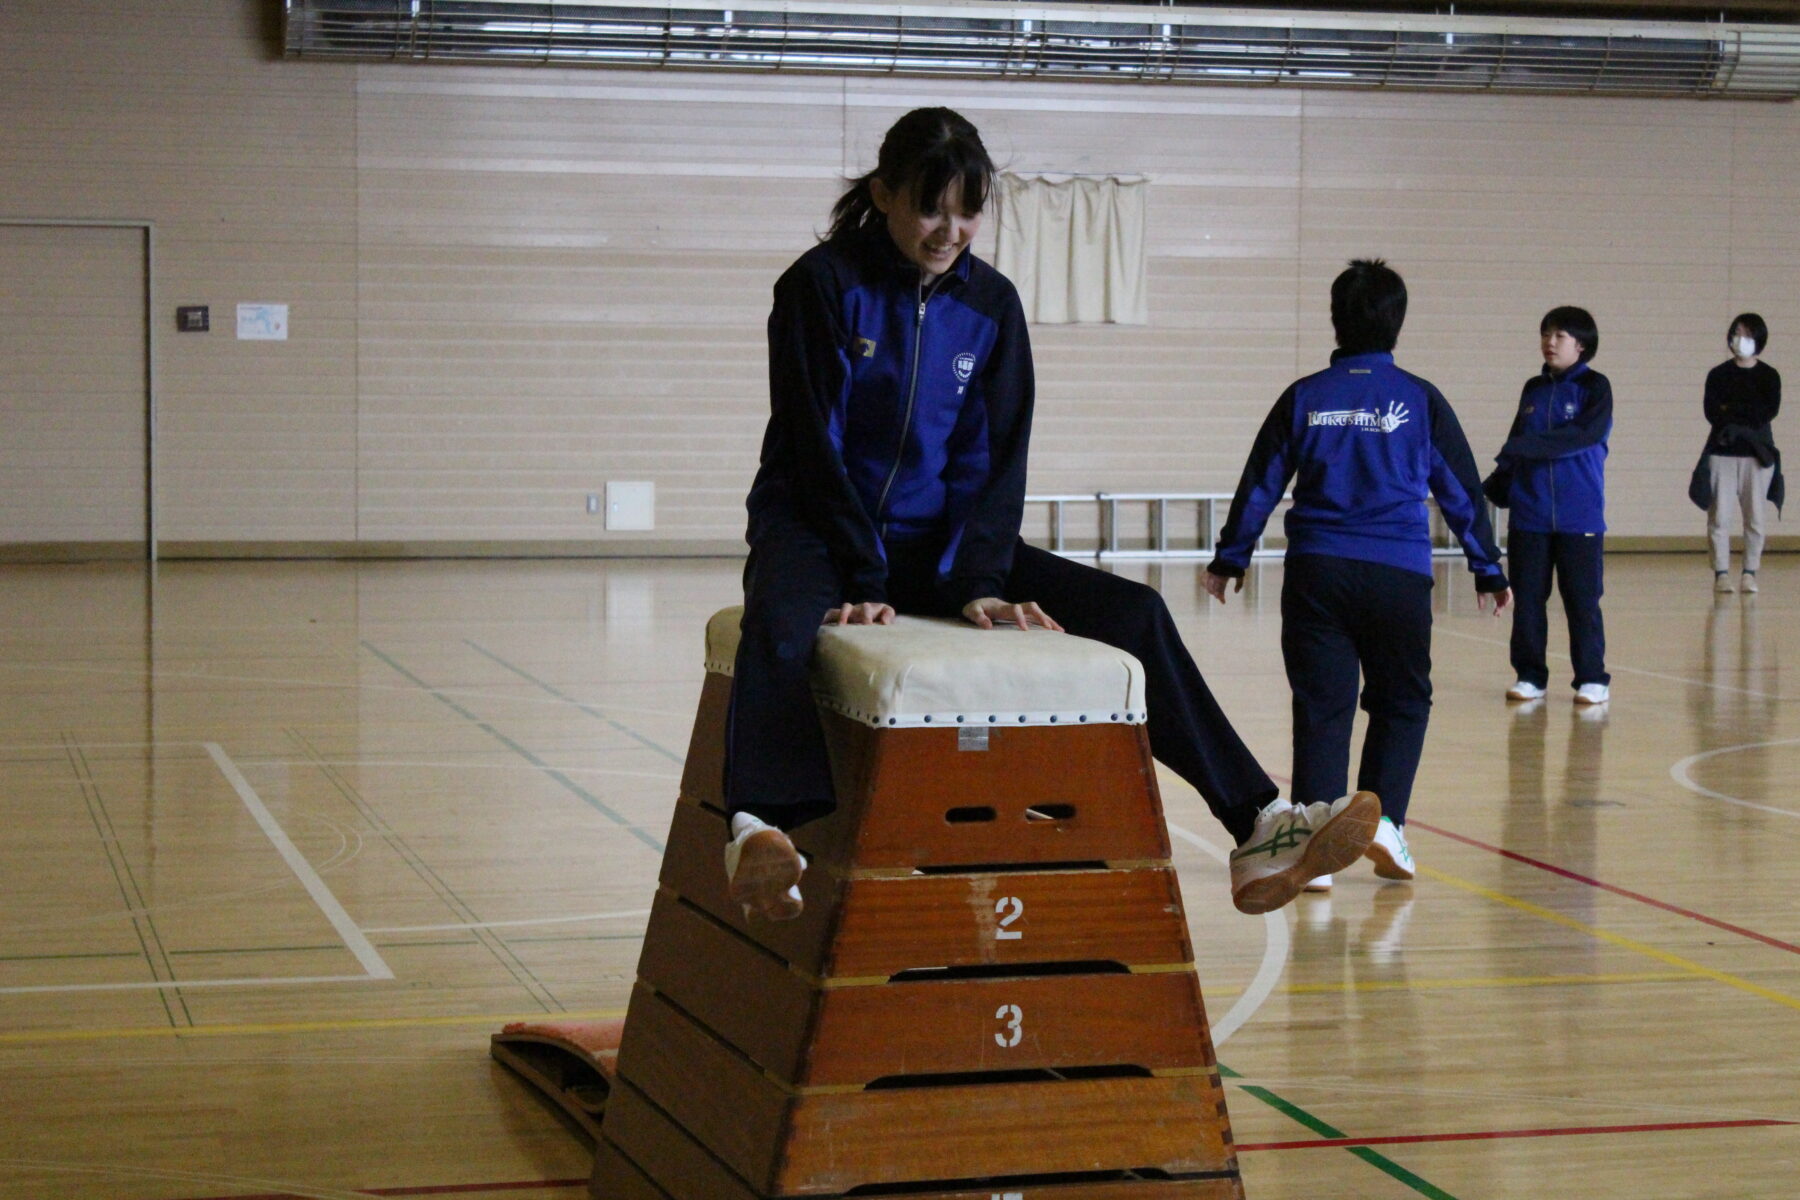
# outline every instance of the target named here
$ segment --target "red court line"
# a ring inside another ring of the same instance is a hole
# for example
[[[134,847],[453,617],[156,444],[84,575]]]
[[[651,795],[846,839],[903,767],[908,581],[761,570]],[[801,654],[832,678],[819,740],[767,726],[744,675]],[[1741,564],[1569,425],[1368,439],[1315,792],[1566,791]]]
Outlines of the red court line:
[[[1790,1126],[1796,1122],[1765,1119],[1741,1120],[1512,1130],[1419,1135],[1381,1136],[1364,1138],[1318,1139],[1271,1143],[1239,1144],[1236,1148],[1239,1152],[1324,1148],[1337,1148],[1483,1140],[1698,1130],[1779,1126]]]
[[[1499,847],[1416,820],[1408,820],[1408,829],[1421,829],[1588,886],[1609,892],[1793,954],[1800,954],[1800,946],[1611,884]]]
[[[378,1197],[405,1197],[447,1195],[511,1191],[544,1191],[586,1186],[589,1181],[585,1178],[524,1181],[511,1181],[366,1189],[359,1190],[356,1194]],[[294,1193],[281,1193],[243,1194],[198,1198],[191,1200],[301,1200]]]
[[[1324,1138],[1285,1142],[1237,1144],[1235,1149],[1240,1152],[1397,1145],[1507,1139],[1788,1126],[1797,1122],[1768,1119],[1742,1119],[1735,1120],[1554,1128],[1352,1138]],[[584,1186],[587,1179],[568,1179],[366,1189],[358,1194],[383,1197],[404,1197],[476,1193],[483,1192],[548,1190]],[[298,1200],[290,1192],[199,1198],[195,1200]]]

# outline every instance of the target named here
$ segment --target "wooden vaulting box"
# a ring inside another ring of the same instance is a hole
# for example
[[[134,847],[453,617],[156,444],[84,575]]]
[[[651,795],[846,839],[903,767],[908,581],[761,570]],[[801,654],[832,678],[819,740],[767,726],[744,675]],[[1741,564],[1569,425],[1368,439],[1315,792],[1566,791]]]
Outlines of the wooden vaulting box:
[[[635,987],[604,1109],[591,1192],[595,1200],[755,1200],[791,1196],[901,1195],[929,1200],[1221,1200],[1243,1196],[1147,741],[1141,667],[1126,654],[1084,639],[905,618],[888,627],[829,628],[821,635],[813,673],[839,798],[837,811],[794,832],[811,865],[803,878],[804,915],[784,924],[747,920],[725,893],[723,739],[740,610],[726,609],[708,623],[706,678]]]

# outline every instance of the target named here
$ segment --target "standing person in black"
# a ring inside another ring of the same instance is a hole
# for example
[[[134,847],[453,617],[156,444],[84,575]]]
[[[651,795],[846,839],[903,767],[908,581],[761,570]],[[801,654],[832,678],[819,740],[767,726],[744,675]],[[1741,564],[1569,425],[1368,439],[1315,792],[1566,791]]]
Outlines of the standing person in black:
[[[1744,534],[1741,591],[1751,594],[1758,590],[1757,574],[1765,539],[1765,499],[1781,505],[1779,455],[1772,440],[1771,423],[1780,409],[1780,376],[1776,370],[1759,359],[1767,345],[1768,329],[1757,313],[1742,313],[1733,320],[1726,339],[1733,357],[1711,369],[1705,380],[1703,411],[1711,429],[1704,453],[1705,483],[1710,485],[1707,524],[1716,592],[1731,593],[1729,515],[1734,508],[1741,511]]]
[[[1374,832],[1379,806],[1348,798],[1301,807],[1285,801],[1218,708],[1156,591],[1026,544],[1019,538],[1035,382],[1026,324],[1013,284],[970,253],[995,172],[974,126],[951,109],[926,107],[904,115],[886,134],[875,169],[852,183],[833,209],[830,231],[777,280],[769,324],[771,414],[750,496],[745,599],[727,735],[725,794],[732,836],[723,858],[731,895],[751,916],[777,920],[799,916],[805,861],[786,832],[834,809],[827,750],[809,686],[809,663],[821,624],[888,625],[901,613],[961,618],[984,630],[1007,625],[1041,638],[1062,630],[1125,650],[1144,666],[1150,751],[1200,792],[1239,848],[1230,856],[1233,903],[1250,914],[1285,905],[1312,878],[1359,859]]]

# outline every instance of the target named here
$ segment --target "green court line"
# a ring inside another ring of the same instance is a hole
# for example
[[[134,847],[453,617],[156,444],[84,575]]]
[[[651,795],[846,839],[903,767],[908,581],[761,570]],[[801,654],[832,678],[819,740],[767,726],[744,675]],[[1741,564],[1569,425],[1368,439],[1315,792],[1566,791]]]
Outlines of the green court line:
[[[644,832],[611,807],[560,771],[546,763],[520,744],[428,684],[385,653],[365,640],[360,645],[418,687],[495,739],[625,830],[642,843],[660,855],[666,847],[660,840]]]
[[[202,956],[230,956],[343,951],[343,944],[291,945],[290,946],[197,948],[168,951],[171,955]],[[382,941],[371,939],[371,943],[381,949],[396,950],[426,947],[477,946],[482,944],[478,938],[471,936],[464,939],[420,941],[390,940]]]
[[[169,951],[169,955],[198,956],[227,956],[296,953],[327,952],[340,952],[344,950],[343,943],[301,946],[286,946],[182,949]]]
[[[85,752],[73,735],[65,732],[61,736],[66,761],[74,774],[89,817],[102,844],[102,850],[126,908],[146,966],[153,980],[174,983],[175,974],[152,913],[124,851],[98,783],[88,766]],[[168,988],[156,988],[155,992],[172,1028],[190,1027],[195,1024],[184,994]]]
[[[1349,1146],[1348,1152],[1430,1200],[1457,1200],[1454,1196],[1367,1146]],[[1348,1139],[1348,1135],[1265,1088],[1247,1084],[1238,1084],[1240,1090],[1254,1097],[1324,1138],[1335,1140]],[[1222,1078],[1241,1079],[1241,1075],[1220,1063],[1217,1067]]]
[[[141,955],[128,951],[108,952],[25,955],[8,955],[0,956],[0,962],[16,963],[50,961],[66,961],[125,958],[130,959],[139,959]]]
[[[535,677],[523,669],[507,661],[471,640],[465,639],[465,644],[478,653],[556,698],[604,722],[614,729],[661,755],[678,766],[685,765],[685,759],[613,718],[597,708],[567,695],[548,683]]]

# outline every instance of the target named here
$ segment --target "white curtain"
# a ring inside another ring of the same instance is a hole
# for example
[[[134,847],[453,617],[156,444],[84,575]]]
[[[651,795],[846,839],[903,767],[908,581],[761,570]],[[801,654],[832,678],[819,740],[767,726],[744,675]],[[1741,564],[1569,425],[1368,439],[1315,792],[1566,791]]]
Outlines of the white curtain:
[[[1145,234],[1148,181],[1142,177],[1003,174],[998,182],[999,220],[996,235],[996,267],[1017,286],[1028,321],[1044,324],[1089,323],[1146,324],[1148,320],[1145,269]]]

